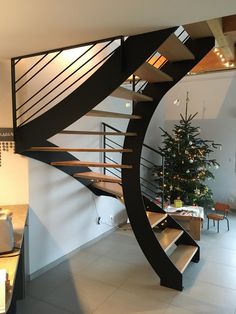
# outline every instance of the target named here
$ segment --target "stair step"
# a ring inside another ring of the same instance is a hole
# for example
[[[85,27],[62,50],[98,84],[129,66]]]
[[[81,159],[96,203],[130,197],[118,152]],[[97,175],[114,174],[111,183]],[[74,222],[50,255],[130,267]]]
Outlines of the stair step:
[[[183,273],[186,268],[192,259],[195,253],[197,252],[198,248],[199,247],[188,245],[181,245],[183,244],[179,245],[171,255],[170,258],[180,272]]]
[[[76,173],[72,176],[85,179],[97,181],[110,182],[117,183],[121,183],[121,179],[116,177],[105,175],[101,173],[90,171],[92,172],[88,172]]]
[[[113,168],[123,168],[130,169],[133,167],[130,165],[128,165],[109,163],[96,162],[82,161],[77,160],[74,160],[70,161],[59,161],[51,162],[50,165],[55,166],[71,166],[88,167],[96,167]]]
[[[107,136],[105,135],[120,136],[137,136],[137,133],[133,132],[109,132],[91,131],[80,131],[67,130],[59,132],[59,134],[76,135],[100,135]]]
[[[32,151],[51,152],[120,152],[127,153],[132,152],[132,149],[116,149],[92,148],[71,148],[53,147],[32,147],[28,149],[28,151]]]
[[[183,26],[184,28],[192,39],[203,38],[209,37],[213,36],[209,26],[208,26],[207,22],[198,22],[196,23],[188,24]]]
[[[169,228],[165,228],[160,234],[156,234],[156,236],[158,240],[164,251],[167,251],[177,240],[183,233],[183,230],[179,229]]]
[[[168,59],[170,61],[177,61],[190,60],[194,60],[195,58],[191,51],[175,36],[177,35],[171,34],[173,35],[169,36],[167,40],[163,42],[163,44],[158,48],[158,52]]]
[[[163,220],[167,217],[167,214],[163,213],[158,213],[154,212],[146,211],[148,219],[152,228],[153,228]]]
[[[117,183],[105,182],[96,182],[98,183],[93,183],[93,185],[92,186],[101,190],[112,194],[117,196],[122,197],[123,195],[123,190],[121,185]]]
[[[86,114],[86,116],[90,116],[107,117],[115,118],[130,119],[142,119],[142,117],[137,115],[131,115],[119,113],[113,112],[102,111],[96,110],[92,110]]]
[[[113,92],[112,92],[110,96],[111,96],[124,99],[131,100],[139,102],[146,102],[154,100],[150,97],[146,95],[129,90],[123,87],[119,87]]]
[[[159,69],[152,65],[146,62],[143,65],[135,71],[134,74],[138,76],[143,80],[148,81],[146,82],[153,83],[162,82],[173,81],[173,78]]]

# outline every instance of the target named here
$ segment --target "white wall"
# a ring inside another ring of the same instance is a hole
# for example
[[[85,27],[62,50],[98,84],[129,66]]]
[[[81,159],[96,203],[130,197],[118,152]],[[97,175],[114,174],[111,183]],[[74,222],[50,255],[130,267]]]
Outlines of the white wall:
[[[0,167],[0,205],[23,204],[28,204],[28,160],[20,155],[14,154],[12,150],[7,151],[2,151],[1,154],[2,164]],[[0,128],[12,128],[12,116],[11,93],[11,74],[10,61],[6,60],[0,60]]]
[[[68,253],[101,235],[105,232],[110,230],[115,226],[111,223],[110,216],[117,217],[124,208],[124,205],[114,198],[108,197],[97,197],[75,179],[58,170],[38,161],[8,152],[2,152],[2,165],[0,168],[0,205],[12,204],[29,203],[30,208],[29,213],[29,273],[32,274]],[[0,61],[0,127],[12,127],[10,65],[10,61]],[[73,138],[55,136],[52,140],[58,144],[77,147],[99,147],[101,139],[93,137]],[[100,130],[101,126],[101,119],[84,117],[80,122],[72,126],[75,129]],[[100,153],[93,156],[89,153],[79,157],[85,160],[101,160]],[[111,100],[107,99],[102,106],[109,106]],[[99,215],[101,218],[101,222],[98,226],[97,219]],[[115,100],[113,109],[117,109]],[[122,128],[121,123],[118,128]]]
[[[215,176],[215,181],[206,181],[213,190],[215,200],[224,201],[229,202],[233,208],[236,208],[236,144],[235,140],[236,126],[236,109],[235,105],[236,93],[236,71],[226,71],[222,72],[186,77],[172,89],[168,93],[163,100],[163,105],[165,108],[165,129],[170,131],[175,123],[179,123],[180,113],[185,113],[185,103],[186,93],[189,92],[190,103],[188,112],[191,113],[199,112],[195,120],[194,118],[194,125],[201,127],[201,137],[205,139],[213,140],[217,143],[222,143],[222,151],[218,150],[211,156],[217,160],[221,164],[218,170],[213,169]],[[177,106],[173,104],[175,99],[180,99],[180,105]]]
[[[30,242],[30,267],[29,272],[32,274],[68,253],[101,235],[105,232],[111,230],[114,226],[110,220],[110,216],[117,217],[124,210],[124,205],[116,199],[111,197],[97,197],[76,180],[57,169],[35,160],[29,158],[30,202],[31,209],[30,214],[29,234]],[[90,136],[56,135],[49,140],[62,147],[101,147],[101,137]],[[77,130],[101,130],[101,121],[106,122],[122,130],[126,127],[127,123],[108,118],[104,119],[91,117],[83,117],[67,129]],[[125,101],[121,101],[109,96],[95,109],[114,111],[127,112],[131,110],[125,107]],[[102,157],[100,153],[74,153],[80,160],[93,161],[101,161]],[[97,216],[101,217],[101,224],[97,224]],[[102,171],[102,169],[92,169],[98,171]]]
[[[115,199],[108,197],[97,197],[81,184],[61,171],[32,159],[29,161],[30,183],[30,205],[31,209],[29,223],[29,252],[30,260],[29,271],[31,275],[35,272],[97,237],[112,228],[112,226],[109,221],[109,216],[114,215],[123,208],[123,205]],[[98,216],[102,217],[100,226],[97,223]]]

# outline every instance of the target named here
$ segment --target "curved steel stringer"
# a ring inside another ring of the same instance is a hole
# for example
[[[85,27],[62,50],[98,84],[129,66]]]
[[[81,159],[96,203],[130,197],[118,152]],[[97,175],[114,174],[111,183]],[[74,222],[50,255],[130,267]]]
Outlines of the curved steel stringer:
[[[125,204],[131,225],[138,242],[143,252],[151,265],[160,278],[160,284],[178,290],[183,290],[183,278],[182,274],[175,266],[162,248],[155,235],[148,220],[146,213],[146,207],[144,203],[140,186],[140,161],[143,142],[147,128],[154,112],[161,100],[168,90],[176,84],[185,74],[191,70],[213,46],[214,42],[212,38],[206,38],[193,41],[189,40],[186,44],[195,56],[195,60],[176,62],[174,63],[168,62],[161,69],[173,77],[173,82],[148,84],[144,90],[145,94],[154,98],[154,101],[148,104],[140,102],[135,105],[133,113],[142,116],[142,120],[131,120],[128,125],[127,132],[135,132],[139,135],[135,138],[126,137],[124,143],[124,148],[128,147],[134,150],[132,154],[123,154],[122,163],[133,165],[132,169],[122,169],[122,181]],[[180,242],[193,245],[198,248],[192,261],[199,261],[199,248],[195,241],[185,231]],[[170,225],[179,225],[170,220]],[[167,219],[171,220],[171,216]]]

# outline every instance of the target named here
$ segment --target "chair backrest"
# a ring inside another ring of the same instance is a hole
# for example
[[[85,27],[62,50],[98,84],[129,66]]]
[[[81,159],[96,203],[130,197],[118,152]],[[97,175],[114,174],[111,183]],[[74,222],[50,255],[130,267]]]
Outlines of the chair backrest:
[[[228,213],[230,208],[229,204],[224,203],[216,202],[214,207],[216,211],[223,211],[226,216],[227,214]]]

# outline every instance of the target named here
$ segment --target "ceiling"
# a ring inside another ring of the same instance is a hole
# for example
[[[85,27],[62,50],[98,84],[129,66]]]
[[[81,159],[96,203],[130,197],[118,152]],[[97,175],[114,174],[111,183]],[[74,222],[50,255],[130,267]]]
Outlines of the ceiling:
[[[236,68],[236,20],[236,14],[228,16],[212,19],[203,24],[207,26],[211,34],[213,34],[215,38],[215,47],[191,70],[190,74],[196,74],[203,73],[211,71],[228,70]],[[195,23],[197,24],[192,24],[186,27],[192,27],[192,25],[195,25],[195,29],[200,29],[202,23]]]
[[[0,20],[0,59],[7,59],[22,55],[65,46],[82,43],[118,35],[131,35],[174,26],[212,19],[218,17],[236,14],[236,0],[230,0],[224,1],[220,0],[202,0],[198,1],[194,0],[148,0],[144,1],[126,0],[113,1],[109,0],[90,1],[86,0],[43,0],[39,1],[31,0],[16,0],[6,1],[1,1]]]

